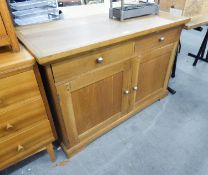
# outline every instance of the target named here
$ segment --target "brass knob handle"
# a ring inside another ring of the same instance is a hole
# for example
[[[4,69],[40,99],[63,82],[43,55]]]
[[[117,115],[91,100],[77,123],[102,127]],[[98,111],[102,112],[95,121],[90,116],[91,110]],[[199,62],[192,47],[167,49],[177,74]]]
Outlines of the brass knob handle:
[[[14,128],[14,126],[10,124],[7,124],[6,127],[7,132],[8,131]]]
[[[18,145],[17,150],[19,152],[23,151],[24,149],[25,148],[21,145]]]
[[[100,57],[96,59],[96,62],[99,63],[103,63],[104,59],[103,57]]]
[[[138,91],[138,86],[134,86],[133,89],[134,91]]]
[[[124,93],[126,95],[130,94],[130,91],[129,90],[125,90]]]
[[[161,42],[165,41],[165,37],[162,37],[158,40]]]

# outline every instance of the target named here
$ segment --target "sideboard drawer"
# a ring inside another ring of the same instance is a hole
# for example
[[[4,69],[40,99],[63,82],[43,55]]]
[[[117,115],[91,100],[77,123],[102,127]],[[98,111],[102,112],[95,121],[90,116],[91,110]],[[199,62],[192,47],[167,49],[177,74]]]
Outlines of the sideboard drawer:
[[[21,102],[35,97],[40,96],[39,88],[33,71],[31,70],[32,71],[27,71],[23,73],[1,79],[0,80],[0,113],[5,107],[16,105]]]
[[[141,56],[148,54],[151,50],[159,48],[167,45],[178,41],[180,36],[181,28],[173,28],[175,29],[171,29],[164,31],[163,31],[156,33],[150,34],[152,35],[145,36],[136,40],[135,45],[135,50],[138,55],[143,55]]]
[[[167,54],[167,53],[171,53],[173,51],[174,45],[175,44],[169,44],[165,46],[160,48],[154,49],[142,56],[140,63],[146,62],[152,60],[156,58],[161,57]]]
[[[58,63],[52,65],[53,75],[54,73],[55,82],[59,82],[62,81],[67,80],[75,76],[79,75],[88,71],[92,71],[94,69],[102,67],[118,61],[122,61],[124,59],[131,57],[134,53],[134,43],[132,42],[127,42],[127,43],[114,46],[103,49],[100,49],[96,51],[94,51],[79,57]]]
[[[29,129],[19,134],[14,135],[14,136],[3,139],[0,142],[0,169],[2,169],[9,164],[11,164],[24,158],[29,155],[35,151],[37,151],[53,141],[54,140],[50,126],[49,121],[45,120],[35,125]]]
[[[41,98],[40,99],[33,101],[29,102],[9,111],[8,111],[1,113],[0,114],[0,138],[3,137],[11,135],[24,129],[42,120],[47,118],[47,117],[44,105]]]

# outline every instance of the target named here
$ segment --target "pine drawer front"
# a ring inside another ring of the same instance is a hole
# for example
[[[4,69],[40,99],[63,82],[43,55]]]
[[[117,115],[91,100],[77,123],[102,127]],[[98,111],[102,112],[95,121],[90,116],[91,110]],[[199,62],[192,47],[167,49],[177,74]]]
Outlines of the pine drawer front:
[[[22,106],[18,106],[12,110],[1,113],[0,114],[0,138],[3,137],[8,136],[25,129],[38,122],[42,120],[47,118],[47,117],[44,105],[41,98],[40,99],[29,102],[25,103],[27,104],[22,104]]]
[[[142,56],[144,57],[141,58],[141,62],[139,63],[142,63],[147,62],[159,57],[162,57],[167,54],[172,52],[173,48],[174,48],[174,44],[169,44],[163,47],[154,49]]]
[[[179,40],[181,29],[179,28],[173,28],[175,29],[171,29],[164,31],[163,31],[156,33],[150,34],[152,35],[145,36],[142,38],[137,39],[135,43],[135,50],[138,55],[143,56],[147,54],[154,49],[158,49],[169,44],[177,42]],[[142,60],[142,57],[141,58]]]
[[[29,129],[24,131],[19,134],[14,135],[5,139],[0,139],[0,170],[5,168],[10,165],[20,160],[25,158],[29,155],[41,149],[54,140],[50,126],[50,124],[48,120],[43,120],[43,121],[35,125]]]
[[[69,80],[73,77],[89,71],[93,71],[95,69],[100,68],[102,67],[118,61],[121,61],[130,57],[134,54],[134,43],[132,42],[127,42],[127,43],[109,47],[108,48],[100,49],[96,51],[91,51],[90,54],[86,54],[82,56],[74,58],[73,58],[69,60],[58,63],[52,65],[53,75],[54,73],[55,82],[61,82],[59,81]]]
[[[8,107],[12,107],[19,104],[20,103],[29,99],[36,98],[40,96],[39,88],[33,71],[31,71],[33,70],[29,71],[12,76],[5,78],[0,79],[0,113]]]

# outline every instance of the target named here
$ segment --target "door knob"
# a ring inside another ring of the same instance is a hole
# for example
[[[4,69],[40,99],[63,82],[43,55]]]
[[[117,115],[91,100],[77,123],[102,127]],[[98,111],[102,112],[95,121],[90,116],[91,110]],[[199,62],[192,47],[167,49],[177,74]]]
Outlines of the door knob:
[[[102,63],[104,60],[104,58],[102,57],[98,57],[96,60],[97,63]]]
[[[130,91],[129,90],[125,90],[124,93],[126,95],[130,94]]]
[[[134,86],[133,89],[135,91],[137,91],[138,90],[138,86]]]

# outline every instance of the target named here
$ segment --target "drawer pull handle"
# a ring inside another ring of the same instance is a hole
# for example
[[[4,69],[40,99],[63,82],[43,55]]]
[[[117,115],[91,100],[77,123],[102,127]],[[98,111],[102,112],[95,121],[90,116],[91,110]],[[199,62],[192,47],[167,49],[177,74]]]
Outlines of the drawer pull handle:
[[[13,125],[9,124],[6,125],[6,130],[8,131],[13,129],[15,127]]]
[[[104,61],[103,57],[100,57],[96,59],[97,64],[98,63],[102,63]]]
[[[24,149],[25,148],[21,145],[18,145],[17,150],[19,152],[23,151]]]
[[[130,93],[130,91],[129,90],[125,90],[124,93],[125,95],[129,95]]]
[[[134,91],[138,91],[138,86],[134,86],[133,89]]]
[[[161,42],[165,41],[165,37],[162,37],[158,40]]]

